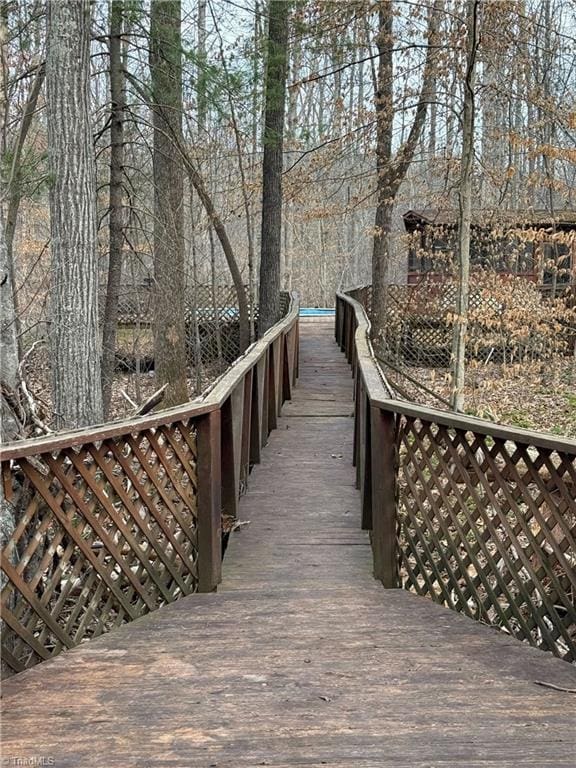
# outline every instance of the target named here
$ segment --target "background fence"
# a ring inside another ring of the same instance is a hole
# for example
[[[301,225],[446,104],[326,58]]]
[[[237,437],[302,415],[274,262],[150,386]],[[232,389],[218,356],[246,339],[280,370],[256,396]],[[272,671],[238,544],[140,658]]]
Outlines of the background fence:
[[[2,573],[2,674],[20,671],[81,642],[194,591],[213,591],[221,579],[222,533],[236,517],[238,497],[245,489],[251,465],[260,461],[260,453],[298,374],[298,301],[293,297],[284,320],[277,324],[220,378],[204,400],[148,416],[91,429],[0,446],[3,494],[0,566]]]
[[[451,414],[391,398],[375,362],[368,339],[369,324],[361,304],[341,294],[337,301],[336,337],[353,368],[355,379],[355,461],[358,485],[362,493],[363,526],[371,531],[375,574],[388,587],[404,587],[489,624],[569,661],[576,661],[576,441],[500,426],[483,420]]]
[[[573,286],[560,289],[554,298],[550,297],[549,286],[538,286],[522,278],[484,272],[473,275],[471,283],[466,351],[471,375],[480,370],[484,372],[489,364],[529,372],[531,384],[553,386],[555,372],[562,382],[576,384],[576,297]],[[387,323],[385,332],[378,344],[378,358],[390,383],[400,395],[408,399],[440,407],[446,404],[448,387],[443,385],[451,361],[453,327],[456,314],[456,285],[449,279],[424,278],[416,285],[390,285],[387,290]],[[360,302],[370,317],[372,300],[371,285],[348,292],[350,296]]]
[[[194,367],[198,365],[211,366],[214,371],[221,371],[238,357],[240,348],[239,316],[237,295],[234,287],[227,285],[198,285],[187,289],[185,299],[186,345],[189,364]],[[154,294],[152,288],[145,285],[123,285],[119,301],[118,314],[117,359],[120,367],[127,372],[150,369],[153,364],[153,347],[152,324],[154,313]],[[103,317],[105,294],[102,289],[100,303],[100,317]],[[257,308],[253,308],[252,324],[257,328]],[[245,292],[248,297],[248,289],[245,285]]]

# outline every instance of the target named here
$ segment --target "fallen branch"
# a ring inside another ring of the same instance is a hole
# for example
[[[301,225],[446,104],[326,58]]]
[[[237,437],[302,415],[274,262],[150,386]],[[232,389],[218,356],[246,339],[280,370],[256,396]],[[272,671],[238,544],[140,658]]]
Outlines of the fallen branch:
[[[54,433],[40,417],[40,409],[36,400],[28,388],[24,374],[24,367],[26,362],[34,350],[37,346],[44,343],[45,339],[39,339],[33,343],[23,356],[18,367],[18,373],[19,383],[17,388],[12,395],[18,397],[18,389],[24,397],[27,406],[20,404],[21,409],[25,415],[25,419],[23,423],[24,427],[31,422],[41,433],[48,435]]]
[[[26,361],[32,353],[37,346],[44,343],[44,339],[39,339],[33,343],[23,356],[19,364],[18,368],[19,376],[22,381],[23,378],[23,371],[24,365]]]
[[[121,390],[122,395],[127,401],[131,406],[133,408],[137,410],[139,406],[137,404],[126,392],[125,390]]]
[[[165,383],[162,387],[151,395],[136,411],[134,415],[139,417],[148,413],[162,401],[165,395],[169,383]]]
[[[21,378],[20,387],[23,394],[28,404],[29,410],[29,416],[38,429],[44,434],[52,434],[53,432],[40,418],[38,414],[38,406],[36,402],[29,391],[24,378]]]

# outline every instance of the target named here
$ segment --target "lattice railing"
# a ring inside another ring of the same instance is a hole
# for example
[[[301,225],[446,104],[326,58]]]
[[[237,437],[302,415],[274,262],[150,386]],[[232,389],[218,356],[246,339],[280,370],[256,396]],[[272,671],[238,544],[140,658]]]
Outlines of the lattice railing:
[[[188,318],[194,307],[198,311],[200,317],[212,323],[225,321],[236,318],[238,305],[235,287],[228,285],[217,285],[213,286],[201,284],[193,288],[187,288],[185,298],[186,310]],[[154,295],[152,287],[141,285],[137,286],[123,286],[120,294],[118,310],[118,325],[134,325],[138,323],[144,326],[152,324],[154,310]],[[103,311],[105,296],[105,285],[100,289],[100,301],[101,305],[100,316],[103,316]]]
[[[298,301],[294,295],[282,298],[286,315],[222,375],[202,399],[146,416],[87,429],[0,446],[2,477],[0,500],[0,569],[3,675],[20,671],[90,638],[195,591],[213,592],[220,581],[223,548],[237,515],[239,496],[245,491],[251,466],[260,461],[261,452],[295,383],[298,371]]]
[[[197,588],[197,457],[195,430],[190,419],[116,438],[19,460],[20,478],[5,472],[3,491],[15,510],[15,529],[3,554],[2,568],[8,580],[2,592],[2,616],[5,623],[2,651],[3,660],[16,671],[40,661],[191,592]]]
[[[576,315],[568,292],[553,301],[545,299],[537,286],[518,277],[508,285],[499,281],[495,276],[483,273],[473,277],[469,297],[469,319],[467,333],[467,355],[471,358],[504,362],[523,362],[546,359],[559,355],[573,355],[576,330]],[[456,314],[456,287],[452,281],[439,283],[432,280],[423,280],[418,285],[390,285],[387,290],[387,319],[384,348],[385,362],[397,366],[446,368],[450,363],[454,319]],[[372,298],[371,286],[350,292],[370,313]]]
[[[185,297],[185,323],[187,356],[190,364],[196,367],[198,354],[202,365],[218,364],[221,370],[236,359],[240,352],[240,336],[238,302],[235,287],[227,285],[199,285],[187,289]],[[130,370],[135,366],[135,358],[139,356],[141,369],[146,370],[153,364],[153,346],[152,323],[154,315],[154,294],[151,286],[123,286],[119,300],[118,313],[117,355],[124,368]],[[105,299],[105,288],[100,289],[100,316],[102,319]],[[254,322],[257,322],[257,308],[253,307]]]
[[[398,541],[402,586],[487,623],[501,628],[511,634],[572,661],[576,659],[576,455],[449,427],[422,419],[402,416],[400,422]]]
[[[569,661],[576,661],[576,441],[500,426],[489,422],[391,399],[367,342],[369,324],[361,304],[339,294],[336,311],[336,337],[353,368],[355,383],[354,461],[362,497],[362,525],[371,531],[375,575],[387,588],[402,586],[489,624]]]

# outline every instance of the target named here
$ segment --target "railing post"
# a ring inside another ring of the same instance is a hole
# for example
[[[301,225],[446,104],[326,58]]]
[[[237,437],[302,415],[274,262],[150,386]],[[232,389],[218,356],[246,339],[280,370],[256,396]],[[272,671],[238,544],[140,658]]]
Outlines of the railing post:
[[[269,347],[269,354],[268,361],[269,365],[268,372],[268,400],[267,404],[268,422],[268,433],[277,428],[277,390],[276,386],[277,372],[277,367],[279,363],[274,342]]]
[[[394,413],[382,410],[380,407],[372,405],[370,409],[371,470],[372,484],[371,504],[372,512],[372,542],[374,562],[374,577],[382,581],[385,588],[394,588],[398,586],[397,541],[396,533],[397,501],[396,493],[397,479],[396,442],[396,422]]]
[[[252,417],[253,415],[252,408],[253,379],[256,375],[256,366],[247,373],[244,382],[244,398],[243,411],[242,434],[241,461],[241,467],[240,482],[244,489],[247,490],[248,479],[250,468],[250,459],[252,432]]]
[[[237,516],[236,470],[235,453],[235,431],[237,427],[234,421],[236,417],[232,393],[224,403],[220,411],[221,433],[220,445],[221,465],[221,510],[223,514],[233,517]]]
[[[358,365],[355,373],[353,387],[354,409],[353,449],[353,466],[357,468],[359,463],[359,404],[360,400],[361,374],[359,366]],[[356,478],[356,487],[359,488],[358,478]],[[359,475],[357,471],[355,475]]]
[[[355,313],[352,307],[349,307],[348,339],[347,342],[347,359],[349,364],[352,364],[354,354],[355,346]]]
[[[271,347],[268,347],[263,357],[264,361],[263,368],[262,397],[261,426],[261,438],[260,445],[262,449],[266,445],[271,428],[269,425],[269,415],[270,381],[270,363]]]
[[[213,592],[221,580],[222,547],[221,532],[221,419],[220,410],[214,410],[197,420],[197,447],[198,455],[197,462],[198,544],[198,588],[200,592]]]
[[[343,350],[343,336],[344,318],[346,309],[346,305],[341,298],[337,296],[336,299],[336,304],[335,331],[336,341],[342,352]]]
[[[300,351],[300,339],[299,318],[296,319],[295,330],[296,337],[295,344],[295,359],[294,372],[293,385],[296,385],[297,380],[299,377]]]
[[[283,361],[282,366],[282,386],[281,405],[285,402],[291,400],[292,396],[292,385],[290,367],[290,346],[287,333],[282,338],[281,344],[283,349],[283,353],[282,357]]]
[[[371,435],[372,431],[371,416],[371,408],[370,401],[362,385],[359,404],[361,409],[361,435],[360,458],[360,469],[359,482],[361,497],[362,530],[373,530],[373,479],[374,467],[372,457],[373,452]]]
[[[266,365],[265,354],[257,363],[254,369],[252,382],[251,405],[251,422],[250,445],[250,464],[256,464],[260,463],[261,457],[261,448],[263,444],[262,427],[262,418],[264,391],[264,382]]]
[[[344,337],[344,351],[348,364],[350,361],[350,349],[351,337],[350,330],[352,319],[351,309],[350,305],[347,305],[345,318]]]

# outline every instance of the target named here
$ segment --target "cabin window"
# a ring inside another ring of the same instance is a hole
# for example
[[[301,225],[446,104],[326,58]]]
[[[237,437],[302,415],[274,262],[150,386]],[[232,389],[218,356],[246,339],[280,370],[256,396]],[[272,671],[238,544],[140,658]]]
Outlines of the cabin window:
[[[446,238],[438,236],[434,236],[432,239],[432,253],[447,252],[451,250],[450,244]]]
[[[409,250],[409,257],[408,264],[409,272],[424,273],[432,271],[433,265],[432,258],[426,254],[421,250],[411,247]]]
[[[426,241],[427,250],[430,255],[429,261],[431,270],[435,272],[445,272],[449,267],[452,261],[454,252],[454,234],[442,228],[430,231],[428,234]]]
[[[500,256],[497,267],[499,272],[507,272],[513,274],[521,274],[532,273],[534,268],[534,247],[533,243],[520,241],[517,238],[503,238],[499,240],[499,248]]]
[[[534,249],[532,243],[526,243],[506,236],[500,237],[495,237],[488,235],[479,235],[471,244],[471,264],[501,273],[522,274],[533,272],[534,259],[533,254]]]
[[[542,248],[543,252],[543,264],[544,268],[543,275],[543,280],[545,284],[552,284],[554,281],[558,284],[567,284],[570,282],[571,262],[569,250],[566,244],[560,243],[544,243]]]

